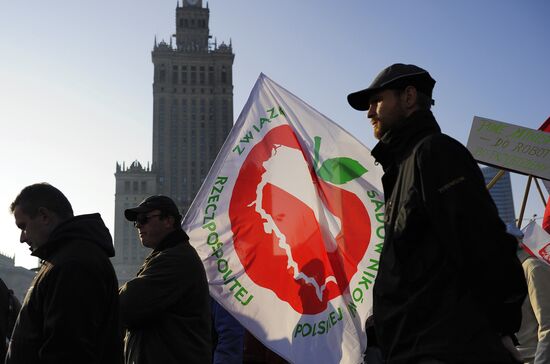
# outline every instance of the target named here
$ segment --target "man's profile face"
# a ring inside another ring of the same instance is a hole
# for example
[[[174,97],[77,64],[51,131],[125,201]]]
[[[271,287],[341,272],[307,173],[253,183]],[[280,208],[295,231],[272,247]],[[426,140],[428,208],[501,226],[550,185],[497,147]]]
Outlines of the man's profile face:
[[[138,230],[138,233],[143,246],[153,249],[157,247],[160,242],[171,232],[174,230],[173,221],[170,217],[163,216],[161,210],[152,210],[151,212],[139,214],[136,220],[135,225]]]
[[[31,217],[22,210],[20,206],[16,205],[13,212],[16,226],[21,230],[20,242],[28,244],[30,248],[33,252],[48,241],[51,230],[48,224],[48,218],[40,210],[35,217]]]
[[[404,102],[400,94],[393,90],[386,89],[378,92],[371,96],[369,100],[370,106],[366,116],[370,119],[374,131],[374,135],[377,139],[381,139],[383,135],[406,117],[407,113],[404,106]]]

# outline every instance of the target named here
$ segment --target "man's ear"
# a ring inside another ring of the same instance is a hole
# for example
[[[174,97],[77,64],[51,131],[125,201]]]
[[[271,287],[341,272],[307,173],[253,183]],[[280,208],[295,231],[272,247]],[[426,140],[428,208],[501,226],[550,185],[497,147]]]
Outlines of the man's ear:
[[[416,107],[418,94],[416,88],[413,86],[407,86],[402,94],[404,100],[403,100],[407,109],[413,109]]]
[[[47,208],[43,207],[39,207],[37,211],[37,216],[44,225],[48,226],[53,229],[54,227],[58,225],[60,221],[56,213],[55,213]]]
[[[51,211],[44,207],[39,207],[37,210],[37,217],[41,219],[42,221],[47,222],[51,220]]]
[[[164,219],[166,226],[172,227],[174,224],[175,220],[174,216],[169,215]]]

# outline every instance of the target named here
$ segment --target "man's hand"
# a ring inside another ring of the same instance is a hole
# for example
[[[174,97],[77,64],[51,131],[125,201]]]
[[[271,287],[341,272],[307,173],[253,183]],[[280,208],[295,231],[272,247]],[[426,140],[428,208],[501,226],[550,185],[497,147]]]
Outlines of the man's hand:
[[[523,361],[519,352],[514,345],[512,338],[509,336],[502,336],[501,338],[503,345],[508,351],[514,359],[515,360],[519,363],[523,363]]]

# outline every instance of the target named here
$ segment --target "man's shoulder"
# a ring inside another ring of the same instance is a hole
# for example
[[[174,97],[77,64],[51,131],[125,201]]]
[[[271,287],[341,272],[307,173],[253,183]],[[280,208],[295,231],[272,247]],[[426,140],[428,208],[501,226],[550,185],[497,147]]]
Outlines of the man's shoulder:
[[[75,237],[76,238],[64,240],[57,249],[53,252],[50,259],[53,262],[57,264],[72,264],[72,262],[90,262],[98,259],[106,261],[109,261],[109,258],[101,247],[95,243],[83,238]]]
[[[177,243],[171,246],[166,248],[159,252],[158,256],[184,256],[194,251],[194,249],[189,243],[187,240],[182,240]]]
[[[459,160],[472,162],[473,158],[468,149],[461,143],[455,139],[445,134],[439,133],[435,133],[427,136],[417,143],[414,154],[416,158],[434,160],[443,160],[452,159],[456,162]]]
[[[81,278],[88,277],[93,280],[97,278],[103,279],[112,276],[114,272],[111,261],[102,248],[93,242],[76,238],[68,240],[52,253],[47,260],[43,262],[43,269],[41,269],[43,278],[51,277],[57,280],[60,276],[71,275]]]
[[[435,133],[427,136],[419,141],[417,145],[417,149],[428,149],[441,148],[445,149],[454,150],[467,151],[466,147],[461,143],[455,139],[446,134],[442,133]]]
[[[145,262],[145,268],[162,265],[167,266],[173,266],[178,267],[182,270],[187,270],[194,264],[202,264],[195,249],[186,241],[182,241],[182,242],[153,253]]]

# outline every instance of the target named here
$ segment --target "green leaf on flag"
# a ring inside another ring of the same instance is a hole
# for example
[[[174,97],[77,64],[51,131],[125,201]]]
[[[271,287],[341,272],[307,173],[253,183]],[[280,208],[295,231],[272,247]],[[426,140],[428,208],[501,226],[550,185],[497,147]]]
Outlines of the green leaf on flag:
[[[319,177],[328,182],[339,185],[346,183],[361,176],[368,171],[366,168],[362,166],[359,162],[353,159],[345,157],[331,158],[323,162],[318,172]]]

